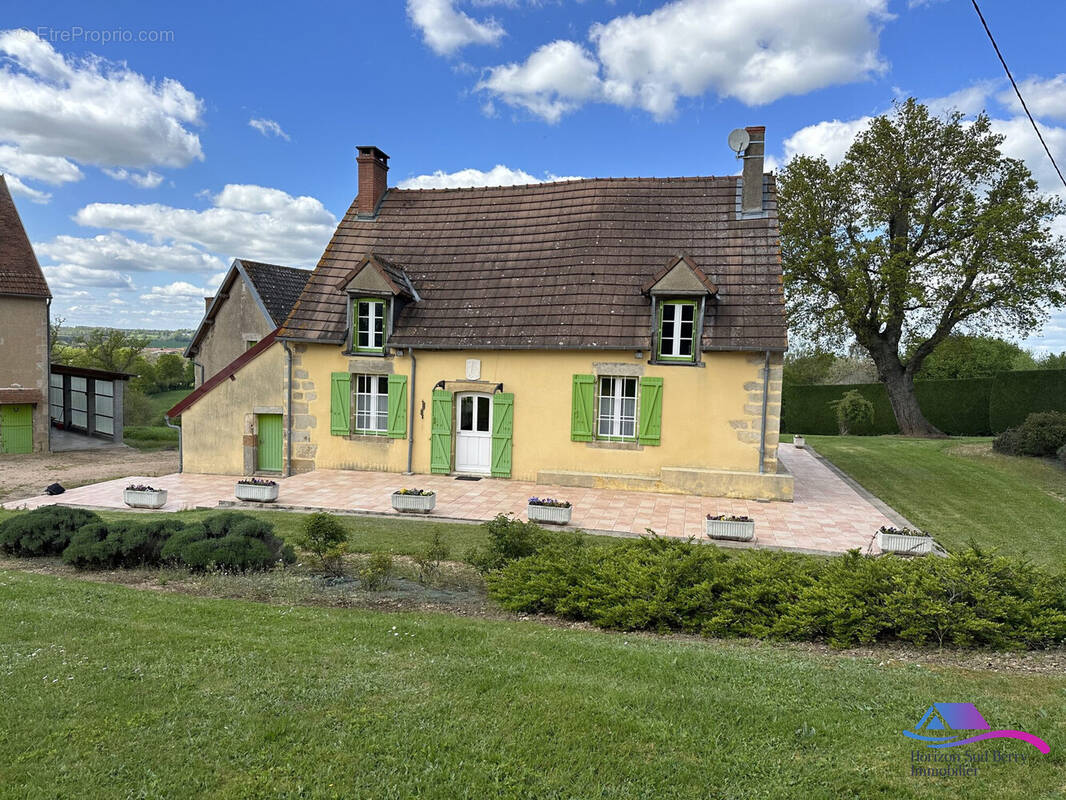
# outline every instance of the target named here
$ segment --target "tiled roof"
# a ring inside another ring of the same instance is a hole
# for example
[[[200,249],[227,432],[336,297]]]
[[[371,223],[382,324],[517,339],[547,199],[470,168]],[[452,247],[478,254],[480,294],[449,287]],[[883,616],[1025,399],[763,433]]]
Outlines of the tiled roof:
[[[198,387],[166,412],[165,416],[172,419],[177,417],[196,402],[257,357],[274,343],[277,337],[277,330],[271,332],[260,341],[240,355]]]
[[[14,295],[45,298],[52,297],[3,176],[0,174],[0,295]]]
[[[341,343],[346,333],[346,296],[337,285],[369,252],[396,264],[410,277],[422,300],[403,305],[389,342],[399,346],[447,348],[649,348],[650,302],[641,289],[682,252],[718,287],[717,297],[708,304],[704,349],[785,349],[786,339],[774,179],[767,178],[765,216],[740,220],[738,177],[697,177],[664,179],[594,179],[511,187],[435,190],[388,190],[375,219],[357,219],[355,204],[348,210],[280,334],[282,338]]]
[[[279,325],[287,318],[311,275],[309,270],[252,261],[240,258],[241,263],[272,318],[275,326]]]

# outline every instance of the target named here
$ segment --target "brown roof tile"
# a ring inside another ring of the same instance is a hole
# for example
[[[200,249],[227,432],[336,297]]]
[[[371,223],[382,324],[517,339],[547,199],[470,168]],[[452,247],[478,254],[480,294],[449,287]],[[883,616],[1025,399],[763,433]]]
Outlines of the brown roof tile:
[[[47,298],[52,297],[3,176],[0,174],[0,294]]]
[[[375,219],[357,219],[354,203],[343,219],[279,335],[284,338],[339,343],[346,337],[346,295],[337,288],[342,279],[370,253],[404,270],[422,299],[403,306],[389,342],[399,346],[446,348],[648,348],[650,328],[650,301],[641,291],[678,253],[685,253],[719,291],[710,308],[702,346],[715,349],[784,349],[786,341],[774,180],[767,178],[767,213],[764,218],[738,219],[738,179],[732,176],[659,179],[596,179],[507,187],[436,190],[388,190]]]

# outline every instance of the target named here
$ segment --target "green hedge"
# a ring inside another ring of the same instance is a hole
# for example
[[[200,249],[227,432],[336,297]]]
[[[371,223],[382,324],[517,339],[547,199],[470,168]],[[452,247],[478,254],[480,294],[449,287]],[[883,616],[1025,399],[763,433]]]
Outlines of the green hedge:
[[[898,427],[883,383],[838,385],[784,386],[782,396],[782,432],[833,435],[838,432],[836,418],[830,402],[839,399],[848,390],[857,390],[874,405],[874,419],[871,425],[858,427],[853,432],[860,435],[898,434]],[[990,435],[993,431],[989,423],[989,407],[994,378],[976,378],[972,379],[918,381],[915,385],[919,404],[927,418],[942,431],[951,435]],[[1029,373],[1004,373],[1011,376]]]
[[[1011,427],[1021,425],[1029,414],[1046,411],[1066,411],[1066,370],[1029,370],[999,373],[992,379],[989,411],[991,430],[995,433],[999,433]]]

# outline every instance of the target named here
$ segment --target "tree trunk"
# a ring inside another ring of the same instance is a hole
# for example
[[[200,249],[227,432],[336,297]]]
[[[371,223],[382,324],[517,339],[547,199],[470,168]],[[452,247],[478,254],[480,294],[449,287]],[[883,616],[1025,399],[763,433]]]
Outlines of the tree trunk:
[[[945,434],[938,429],[927,420],[921,410],[917,400],[914,386],[913,375],[901,366],[899,369],[888,369],[883,371],[882,378],[896,419],[902,435],[919,437],[944,438]]]

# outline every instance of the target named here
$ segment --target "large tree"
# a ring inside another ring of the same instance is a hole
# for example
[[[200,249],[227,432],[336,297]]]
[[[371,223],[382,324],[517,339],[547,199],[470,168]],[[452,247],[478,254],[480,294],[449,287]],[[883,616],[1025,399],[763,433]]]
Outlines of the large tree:
[[[1049,307],[1066,302],[1066,244],[1049,231],[1049,221],[1066,211],[1060,200],[1042,195],[1026,166],[1000,152],[1002,137],[992,132],[987,115],[968,122],[959,112],[937,118],[912,97],[876,119],[855,140],[840,163],[832,166],[823,158],[796,156],[782,170],[778,181],[785,286],[791,325],[816,341],[838,343],[852,336],[870,356],[885,387],[902,434],[934,437],[941,433],[923,417],[914,393],[914,377],[926,357],[962,323],[970,333],[1009,331],[1016,335],[1032,331],[1046,318]]]

